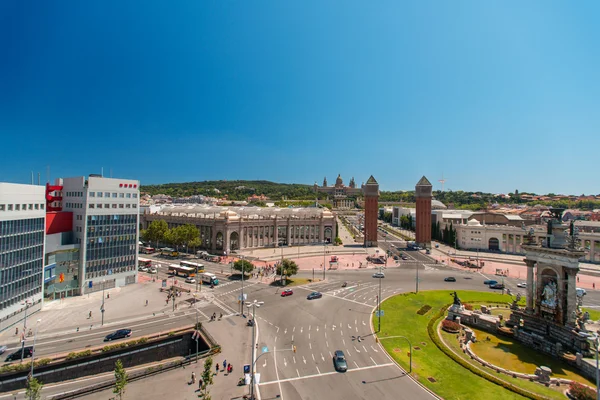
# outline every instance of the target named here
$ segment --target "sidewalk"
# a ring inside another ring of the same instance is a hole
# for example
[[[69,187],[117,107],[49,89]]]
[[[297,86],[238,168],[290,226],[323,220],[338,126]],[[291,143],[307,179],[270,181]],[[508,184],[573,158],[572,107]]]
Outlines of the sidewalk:
[[[240,398],[249,391],[249,386],[237,386],[237,382],[243,375],[243,364],[250,364],[251,350],[250,344],[251,338],[251,330],[246,325],[246,319],[238,316],[204,324],[204,326],[222,347],[222,352],[214,356],[212,369],[213,383],[209,390],[213,399],[227,399]],[[184,368],[174,370],[137,381],[129,383],[126,388],[126,398],[137,399],[198,399],[198,382],[203,372],[205,359],[200,359],[197,364],[193,362]],[[103,400],[114,397],[111,389],[83,397],[87,399],[96,400]],[[224,360],[233,365],[233,371],[230,375],[224,372],[222,364]],[[197,382],[194,386],[190,384],[192,372],[195,372]],[[217,362],[220,366],[219,372],[215,376],[215,366]]]

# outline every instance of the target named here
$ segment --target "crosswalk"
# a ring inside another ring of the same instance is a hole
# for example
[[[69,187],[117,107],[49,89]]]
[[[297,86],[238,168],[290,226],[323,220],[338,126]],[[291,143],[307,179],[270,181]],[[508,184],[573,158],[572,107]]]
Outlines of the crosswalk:
[[[298,287],[313,291],[318,291],[326,295],[353,302],[362,304],[368,306],[373,306],[377,304],[377,300],[379,293],[379,281],[367,283],[356,281],[327,280],[329,281],[300,286]],[[381,294],[383,299],[391,295],[401,292],[403,289],[400,287],[395,287],[382,283]],[[342,287],[343,282],[346,282],[346,287]]]

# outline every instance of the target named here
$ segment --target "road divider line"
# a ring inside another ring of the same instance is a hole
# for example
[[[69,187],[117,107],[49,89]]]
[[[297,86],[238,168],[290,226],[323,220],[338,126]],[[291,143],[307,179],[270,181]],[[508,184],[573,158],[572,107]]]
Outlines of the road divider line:
[[[275,381],[270,381],[264,382],[257,384],[260,386],[264,386],[279,383],[277,384],[288,382],[295,381],[303,379],[309,379],[317,377],[321,377],[330,375],[339,374],[339,372],[326,372],[319,374],[308,375],[300,377],[298,370],[297,369],[298,377],[284,379]],[[396,365],[393,363],[388,363],[384,364],[374,365],[371,366],[348,369],[347,372],[352,372],[384,367],[392,366]]]
[[[374,365],[378,365],[372,357],[369,358],[373,361]]]

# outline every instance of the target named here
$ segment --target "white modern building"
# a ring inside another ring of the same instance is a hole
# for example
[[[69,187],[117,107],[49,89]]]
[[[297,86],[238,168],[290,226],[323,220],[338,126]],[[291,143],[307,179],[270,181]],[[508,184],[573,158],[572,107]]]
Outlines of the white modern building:
[[[135,283],[137,279],[137,260],[139,236],[139,181],[135,180],[108,178],[96,175],[62,179],[62,210],[73,212],[73,226],[74,242],[79,245],[79,267],[80,271],[78,279],[81,294]]]
[[[42,280],[44,264],[45,220],[46,215],[45,206],[45,187],[41,186],[22,184],[0,183],[0,331],[24,318],[26,307],[28,313],[34,312],[40,309],[42,298]]]

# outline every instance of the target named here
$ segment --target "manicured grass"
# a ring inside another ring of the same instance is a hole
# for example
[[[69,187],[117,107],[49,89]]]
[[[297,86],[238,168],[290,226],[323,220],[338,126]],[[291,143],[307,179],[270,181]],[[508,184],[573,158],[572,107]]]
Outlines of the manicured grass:
[[[523,397],[502,387],[477,376],[448,357],[431,341],[427,332],[427,325],[432,316],[438,312],[440,308],[453,302],[449,291],[425,291],[418,294],[410,293],[402,294],[389,299],[382,303],[382,310],[386,311],[382,319],[381,331],[378,336],[382,338],[381,343],[391,356],[408,371],[409,367],[408,346],[406,340],[400,338],[383,340],[387,336],[403,335],[411,341],[412,345],[421,348],[413,351],[413,375],[424,385],[446,399],[482,399],[491,400],[522,399]],[[509,296],[500,294],[469,291],[457,291],[459,298],[463,301],[474,305],[485,304],[494,304],[511,301]],[[433,308],[427,313],[421,316],[416,313],[422,306],[428,304]],[[377,328],[377,317],[373,316],[373,324]],[[435,383],[428,381],[429,376],[435,379]]]
[[[552,387],[546,387],[534,382],[532,382],[518,378],[513,378],[510,376],[502,373],[496,372],[488,368],[483,369],[488,373],[493,375],[505,381],[524,389],[541,395],[548,398],[559,400],[565,399],[563,392],[566,386]],[[450,334],[442,331],[442,336],[446,344],[456,352],[463,359],[481,369],[481,365],[475,362],[462,352],[455,334]]]
[[[549,367],[553,373],[553,377],[558,377],[577,381],[590,386],[594,387],[595,384],[577,373],[576,369],[561,361],[530,348],[523,345],[511,338],[500,335],[495,335],[487,332],[472,328],[476,335],[477,341],[471,345],[471,349],[481,358],[495,365],[515,371],[530,374],[534,374],[536,367],[543,365]],[[486,338],[490,338],[489,342]]]

